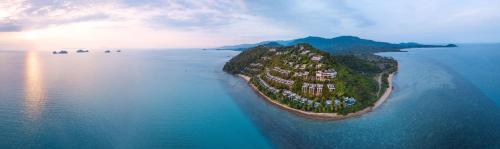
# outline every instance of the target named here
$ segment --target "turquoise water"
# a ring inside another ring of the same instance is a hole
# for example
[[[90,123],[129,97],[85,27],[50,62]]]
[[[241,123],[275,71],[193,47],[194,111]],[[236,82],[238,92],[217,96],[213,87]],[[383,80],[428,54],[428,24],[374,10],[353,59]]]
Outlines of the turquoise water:
[[[42,148],[162,148],[167,147],[184,148],[257,147],[270,147],[269,143],[226,92],[220,80],[228,76],[219,70],[224,62],[237,53],[228,51],[180,51],[125,51],[121,53],[104,54],[100,53],[53,55],[47,52],[0,52],[0,148]]]
[[[394,80],[394,92],[380,108],[361,117],[339,121],[319,121],[296,116],[265,102],[241,79],[221,71],[223,64],[238,52],[230,51],[172,50],[128,51],[110,54],[96,53],[57,55],[41,52],[0,52],[0,148],[223,148],[428,148],[500,148],[500,67],[500,45],[460,45],[460,48],[414,49],[407,52],[380,54],[396,58],[400,63],[400,70]]]

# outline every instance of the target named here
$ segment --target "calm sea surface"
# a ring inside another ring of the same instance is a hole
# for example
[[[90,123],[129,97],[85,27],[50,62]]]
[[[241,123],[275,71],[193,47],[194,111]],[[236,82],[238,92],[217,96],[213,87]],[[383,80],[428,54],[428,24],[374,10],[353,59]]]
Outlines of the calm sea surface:
[[[361,117],[339,121],[317,121],[296,116],[263,101],[242,79],[227,74],[221,71],[223,64],[238,52],[231,51],[171,50],[126,51],[107,54],[95,51],[79,54],[72,52],[67,55],[53,55],[47,52],[24,52],[0,51],[0,148],[220,148],[224,147],[231,148],[500,148],[500,45],[471,45],[456,48],[412,49],[408,52],[379,54],[393,57],[400,62],[400,70],[394,80],[395,90],[386,103],[376,110]]]

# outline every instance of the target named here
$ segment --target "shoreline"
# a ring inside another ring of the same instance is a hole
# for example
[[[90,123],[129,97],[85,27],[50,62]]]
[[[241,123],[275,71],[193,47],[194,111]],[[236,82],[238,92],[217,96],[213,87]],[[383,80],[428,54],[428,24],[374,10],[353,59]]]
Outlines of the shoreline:
[[[393,89],[393,82],[394,76],[396,72],[394,72],[388,75],[388,83],[389,85],[382,96],[375,102],[373,106],[367,107],[365,109],[352,113],[350,113],[346,115],[342,115],[335,113],[318,113],[305,111],[289,107],[289,106],[278,102],[278,101],[273,100],[269,97],[264,94],[260,91],[258,89],[256,86],[249,82],[250,81],[250,77],[245,75],[239,74],[237,75],[246,81],[248,85],[250,85],[255,92],[256,92],[268,102],[282,109],[287,110],[287,111],[310,119],[329,120],[339,120],[346,119],[354,117],[357,117],[370,112],[379,107],[387,100]]]

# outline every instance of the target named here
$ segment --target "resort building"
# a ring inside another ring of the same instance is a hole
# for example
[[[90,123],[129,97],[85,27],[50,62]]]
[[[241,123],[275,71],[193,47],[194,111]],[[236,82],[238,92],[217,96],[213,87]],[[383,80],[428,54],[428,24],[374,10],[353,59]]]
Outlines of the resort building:
[[[328,69],[330,70],[322,71],[320,70],[316,71],[316,80],[323,81],[327,80],[325,79],[335,78],[337,74],[337,72],[333,69]]]
[[[251,63],[250,66],[253,67],[261,67],[264,66],[260,63]]]
[[[307,65],[308,64],[302,64],[299,69],[303,70],[306,69]]]
[[[324,88],[323,84],[315,84],[307,83],[303,83],[302,87],[302,91],[303,93],[307,93],[312,94],[317,96],[321,95],[321,94],[323,90],[323,86]]]
[[[335,98],[334,103],[336,106],[340,106],[341,102],[340,100],[336,99]]]
[[[262,79],[260,76],[261,75],[257,76],[258,80],[258,83],[264,87],[266,89],[275,94],[279,92],[279,89],[277,89],[273,87],[268,84],[263,80]]]
[[[291,71],[282,69],[278,67],[274,67],[272,70],[281,74],[281,75],[288,76],[289,75]]]
[[[327,89],[328,87],[329,91],[334,91],[335,89],[335,85],[333,84],[327,84]]]
[[[315,56],[314,56],[310,59],[313,61],[317,61],[317,62],[321,60],[323,56],[319,56],[317,55]]]
[[[268,72],[266,72],[266,77],[267,79],[272,81],[275,82],[282,84],[284,84],[290,87],[292,84],[293,86],[294,81],[290,80],[283,79],[275,76],[273,76]]]
[[[303,72],[298,72],[294,73],[294,75],[292,76],[297,77],[307,77],[309,74],[309,72],[307,71]]]
[[[332,103],[332,101],[330,100],[326,100],[325,104],[326,102],[326,105],[331,105]]]
[[[309,53],[311,51],[307,50],[305,51],[304,51],[299,54],[304,55],[305,55]]]
[[[303,102],[310,100],[297,94],[292,92],[292,91],[287,90],[283,90],[283,91],[282,95],[287,99],[300,102],[301,103],[305,103]]]
[[[351,106],[355,104],[356,100],[355,98],[351,97],[345,97],[344,99],[347,106]]]

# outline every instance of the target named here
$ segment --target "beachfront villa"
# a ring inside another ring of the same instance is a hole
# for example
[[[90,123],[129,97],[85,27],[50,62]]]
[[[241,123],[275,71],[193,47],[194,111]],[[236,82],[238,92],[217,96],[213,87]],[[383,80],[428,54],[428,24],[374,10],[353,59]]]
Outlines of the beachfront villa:
[[[355,98],[351,97],[345,97],[344,99],[347,106],[351,106],[355,104],[356,100]]]
[[[258,83],[264,87],[266,89],[271,92],[275,94],[278,93],[279,93],[280,90],[273,87],[266,83],[260,76],[261,75],[257,76],[258,82]]]

